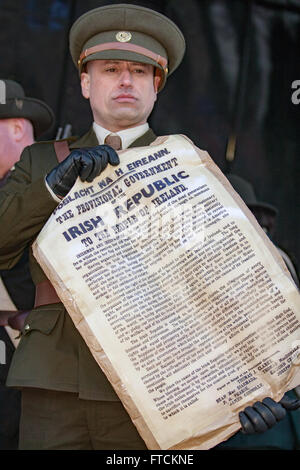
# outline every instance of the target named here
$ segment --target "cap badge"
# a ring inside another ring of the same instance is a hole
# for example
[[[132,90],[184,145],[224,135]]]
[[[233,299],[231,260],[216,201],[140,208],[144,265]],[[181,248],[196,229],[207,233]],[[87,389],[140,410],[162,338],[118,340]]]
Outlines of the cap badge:
[[[21,99],[17,99],[16,97],[15,101],[16,107],[20,110],[22,110],[23,106],[23,100]]]
[[[117,41],[122,42],[129,42],[131,40],[132,36],[130,32],[125,31],[121,31],[117,33],[116,36]]]

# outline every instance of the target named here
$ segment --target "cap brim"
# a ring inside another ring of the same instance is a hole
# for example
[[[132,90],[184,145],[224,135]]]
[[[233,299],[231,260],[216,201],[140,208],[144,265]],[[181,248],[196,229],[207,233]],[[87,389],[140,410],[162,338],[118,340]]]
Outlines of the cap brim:
[[[6,104],[2,104],[0,107],[0,119],[19,118],[24,118],[29,120],[33,123],[35,137],[38,137],[50,129],[53,125],[55,120],[54,113],[48,105],[42,101],[34,98],[22,97],[19,99],[22,104],[19,108],[16,104],[16,99],[11,99],[7,100]]]
[[[248,204],[249,208],[260,208],[265,209],[271,212],[272,212],[273,215],[277,215],[278,213],[278,209],[270,204],[263,202],[255,202],[257,203],[252,203]]]

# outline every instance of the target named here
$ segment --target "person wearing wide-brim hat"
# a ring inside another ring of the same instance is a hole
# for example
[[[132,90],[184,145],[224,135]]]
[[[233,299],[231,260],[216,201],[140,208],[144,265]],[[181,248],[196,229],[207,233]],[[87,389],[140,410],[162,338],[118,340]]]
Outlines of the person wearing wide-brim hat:
[[[250,182],[235,174],[229,173],[226,176],[232,186],[252,212],[260,225],[272,241],[275,234],[276,219],[278,215],[278,210],[274,205],[262,200],[257,197],[253,186]],[[298,289],[300,285],[297,270],[293,262],[285,251],[281,248],[277,246],[277,248],[281,255]]]
[[[25,249],[23,255],[14,267],[8,270],[0,270],[0,345],[5,345],[5,364],[0,365],[0,387],[1,391],[0,412],[1,429],[0,434],[0,449],[5,450],[17,449],[18,443],[21,398],[20,391],[5,387],[8,372],[13,354],[18,343],[18,336],[24,320],[26,313],[33,308],[34,301],[35,287],[30,275],[28,256],[28,250]],[[54,115],[50,107],[40,100],[26,97],[22,86],[15,81],[7,79],[0,79],[0,187],[5,185],[15,164],[20,158],[22,152],[25,147],[34,143],[35,138],[39,137],[53,125]]]
[[[54,115],[52,110],[47,104],[40,100],[26,96],[23,88],[18,82],[8,79],[0,79],[0,181],[0,185],[4,184],[9,173],[14,164],[18,161],[23,150],[26,146],[30,145],[45,132],[52,128],[54,121]]]
[[[70,143],[67,150],[65,143],[39,143],[27,149],[15,171],[15,180],[5,193],[0,191],[0,267],[14,264],[20,255],[22,246],[33,241],[57,205],[72,187],[78,176],[84,181],[92,181],[108,164],[116,165],[120,162],[117,150],[150,145],[156,137],[148,124],[148,119],[157,98],[158,93],[166,83],[168,77],[179,66],[185,51],[185,40],[179,28],[167,17],[150,9],[130,4],[114,4],[97,8],[86,13],[76,20],[70,31],[70,52],[80,75],[82,94],[90,103],[94,120],[92,127],[83,137]],[[137,450],[147,448],[116,394],[71,320],[48,280],[36,263],[32,260],[31,268],[36,285],[36,307],[28,317],[18,350],[14,356],[8,379],[8,385],[22,387],[23,401],[20,441],[22,449],[76,449]],[[1,229],[12,218],[16,219],[21,208],[24,214],[21,220],[17,220],[9,235]]]
[[[54,115],[52,109],[44,102],[38,99],[26,96],[23,87],[17,82],[13,80],[0,78],[0,119],[19,118],[24,118],[29,120],[33,126],[35,138],[38,138],[52,127],[54,122]]]
[[[275,217],[278,213],[278,209],[273,205],[267,202],[261,200],[257,198],[253,185],[248,181],[235,174],[230,173],[226,175],[226,176],[234,188],[242,198],[249,208],[253,209],[257,208],[261,208],[267,211]]]

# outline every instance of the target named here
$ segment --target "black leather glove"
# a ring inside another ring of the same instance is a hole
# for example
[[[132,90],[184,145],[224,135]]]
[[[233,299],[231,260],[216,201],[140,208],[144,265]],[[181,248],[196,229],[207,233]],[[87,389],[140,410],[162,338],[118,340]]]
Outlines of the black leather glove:
[[[47,183],[55,195],[61,198],[65,197],[74,184],[78,176],[80,177],[81,181],[91,182],[96,177],[105,169],[108,163],[112,165],[117,165],[120,163],[119,156],[113,148],[107,145],[102,145],[95,147],[77,149],[71,152],[69,156],[54,168],[46,177]]]
[[[242,427],[241,432],[245,434],[249,434],[262,433],[273,427],[278,422],[282,420],[286,415],[286,410],[294,410],[300,407],[300,400],[291,398],[286,393],[279,403],[268,397],[262,400],[262,402],[257,402],[252,406],[246,407],[244,411],[239,413],[239,417]]]

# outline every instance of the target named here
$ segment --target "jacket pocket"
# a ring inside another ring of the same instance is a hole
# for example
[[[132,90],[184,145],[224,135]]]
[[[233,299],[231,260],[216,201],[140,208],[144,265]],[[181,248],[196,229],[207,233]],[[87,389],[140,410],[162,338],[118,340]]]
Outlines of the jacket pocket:
[[[43,334],[48,335],[52,332],[57,322],[60,315],[63,314],[64,308],[63,304],[56,304],[50,306],[48,305],[39,307],[31,311],[27,317],[24,325],[22,331],[22,335],[27,335],[34,331],[37,331]]]

